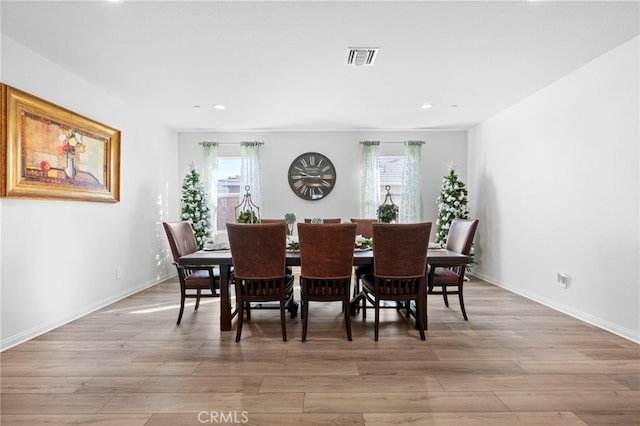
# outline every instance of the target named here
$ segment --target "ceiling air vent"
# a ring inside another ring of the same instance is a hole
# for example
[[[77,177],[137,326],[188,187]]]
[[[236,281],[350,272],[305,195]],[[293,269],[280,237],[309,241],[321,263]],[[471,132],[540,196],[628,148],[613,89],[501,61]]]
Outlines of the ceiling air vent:
[[[372,66],[376,57],[379,48],[349,48],[347,54],[347,65],[356,66]]]

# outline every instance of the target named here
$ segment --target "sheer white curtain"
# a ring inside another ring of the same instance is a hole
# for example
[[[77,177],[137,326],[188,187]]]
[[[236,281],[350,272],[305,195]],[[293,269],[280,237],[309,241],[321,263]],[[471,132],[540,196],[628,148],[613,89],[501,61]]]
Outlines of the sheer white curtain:
[[[217,184],[217,171],[218,143],[214,142],[202,142],[204,154],[203,181],[207,192],[209,207],[211,228],[209,237],[213,239],[217,233],[217,207],[218,203]]]
[[[261,172],[260,149],[262,142],[251,141],[253,142],[241,142],[241,188],[240,186],[241,198],[244,194],[246,185],[250,187],[249,191],[251,195],[252,202],[262,210],[261,195]]]
[[[361,174],[360,213],[360,218],[377,218],[377,208],[380,203],[380,175],[378,158],[380,141],[361,141],[362,148],[361,165]]]
[[[404,149],[404,164],[402,180],[402,205],[399,211],[399,223],[415,223],[422,222],[423,218],[423,208],[421,188],[421,151],[424,141],[406,141]]]

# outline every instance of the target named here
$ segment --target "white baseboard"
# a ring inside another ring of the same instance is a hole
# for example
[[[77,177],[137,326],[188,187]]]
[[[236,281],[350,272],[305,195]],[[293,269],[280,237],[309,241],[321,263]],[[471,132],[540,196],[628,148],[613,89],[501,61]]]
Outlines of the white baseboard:
[[[157,284],[165,281],[178,275],[174,274],[159,279],[143,283],[135,287],[109,297],[64,316],[43,324],[42,324],[20,333],[1,340],[0,343],[0,352],[4,351],[48,332],[107,306]]]
[[[503,285],[479,274],[468,274],[474,277],[523,297],[541,304],[562,313],[570,316],[594,326],[636,343],[640,343],[640,335],[633,330],[625,328],[601,318],[592,315],[586,312],[580,311],[566,305],[561,304],[556,301],[540,298],[539,296],[523,292],[505,285]]]

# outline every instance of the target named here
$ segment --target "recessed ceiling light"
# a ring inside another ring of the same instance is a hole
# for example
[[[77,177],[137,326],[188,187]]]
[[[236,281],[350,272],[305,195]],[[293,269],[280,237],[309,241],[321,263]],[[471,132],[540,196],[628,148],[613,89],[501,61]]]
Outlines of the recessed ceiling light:
[[[433,104],[429,103],[426,103],[422,105],[421,108],[427,110],[425,109],[429,109],[433,107]]]
[[[217,104],[213,105],[213,108],[217,110],[224,110],[227,108],[224,105],[220,104]]]
[[[193,105],[193,108],[196,109],[200,109],[201,108],[200,105]]]

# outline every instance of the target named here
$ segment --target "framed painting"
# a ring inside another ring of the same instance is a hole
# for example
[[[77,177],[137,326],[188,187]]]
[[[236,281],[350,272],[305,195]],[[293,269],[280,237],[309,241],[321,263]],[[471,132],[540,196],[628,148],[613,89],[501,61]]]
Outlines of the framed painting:
[[[1,151],[0,196],[6,197],[69,200],[105,202],[118,202],[120,197],[120,131],[58,106],[7,85],[1,83]]]

